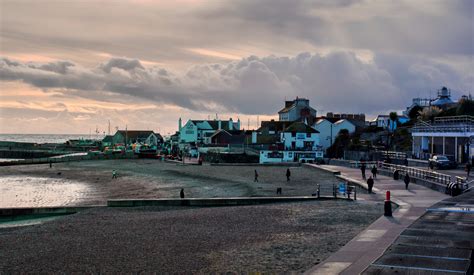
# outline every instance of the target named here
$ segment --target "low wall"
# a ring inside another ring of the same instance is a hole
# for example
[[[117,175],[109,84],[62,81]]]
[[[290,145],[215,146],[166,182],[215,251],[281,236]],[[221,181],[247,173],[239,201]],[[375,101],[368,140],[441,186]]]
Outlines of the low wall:
[[[301,166],[301,163],[289,162],[291,163],[266,163],[262,164],[258,163],[210,163],[211,166],[276,166],[293,167],[297,167]]]
[[[149,206],[188,206],[205,207],[226,206],[249,205],[253,205],[274,203],[295,202],[302,202],[320,200],[330,200],[337,199],[333,197],[323,197],[303,196],[301,197],[245,197],[223,198],[196,198],[174,199],[146,199],[138,200],[140,199],[122,200],[108,200],[107,205],[109,207],[126,207]],[[338,199],[349,200],[345,198],[337,198]]]
[[[82,207],[48,207],[26,208],[0,208],[0,221],[8,221],[20,219],[24,219],[26,217],[30,218],[52,216],[73,214],[83,210],[99,207],[106,207],[104,206],[86,206]]]

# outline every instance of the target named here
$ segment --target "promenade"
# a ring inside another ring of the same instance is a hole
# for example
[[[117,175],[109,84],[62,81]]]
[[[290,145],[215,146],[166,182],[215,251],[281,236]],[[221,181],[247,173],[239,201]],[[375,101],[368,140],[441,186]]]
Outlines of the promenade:
[[[385,192],[390,189],[391,195],[391,200],[399,205],[399,208],[393,211],[393,217],[388,217],[382,216],[344,246],[340,250],[333,254],[323,262],[307,271],[306,274],[358,274],[365,270],[369,265],[382,255],[385,250],[391,245],[400,234],[404,230],[425,213],[426,209],[449,196],[422,186],[411,183],[407,191],[402,180],[396,181],[390,177],[378,175],[374,185],[374,192],[377,194],[369,195],[358,194],[358,199],[366,200],[381,201],[385,200]],[[341,172],[341,176],[358,182],[361,186],[366,186],[365,180],[363,180],[359,169],[337,166],[325,165],[321,166],[313,165],[312,166],[323,169],[328,169]],[[371,172],[367,171],[367,178]],[[383,209],[379,210],[383,213]]]

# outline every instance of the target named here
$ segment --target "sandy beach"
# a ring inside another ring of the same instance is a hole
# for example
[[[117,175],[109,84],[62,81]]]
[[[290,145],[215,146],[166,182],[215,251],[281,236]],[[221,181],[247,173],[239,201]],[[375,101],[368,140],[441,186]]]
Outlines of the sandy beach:
[[[48,164],[0,167],[0,208],[15,207],[64,206],[91,205],[104,205],[108,199],[141,198],[178,198],[180,189],[184,188],[186,197],[224,197],[247,196],[271,196],[275,195],[277,187],[282,187],[284,195],[293,196],[301,195],[308,196],[315,192],[317,183],[328,190],[337,182],[333,175],[303,166],[299,167],[290,167],[291,174],[291,180],[287,183],[285,174],[288,167],[266,166],[215,166],[205,165],[201,166],[176,164],[149,159],[138,159],[134,160],[112,160],[75,162],[54,164],[50,169]],[[256,168],[259,174],[259,183],[254,182],[254,172]],[[112,179],[112,170],[117,170],[118,179]]]
[[[205,208],[96,208],[34,226],[11,229],[0,229],[0,273],[31,272],[101,273],[134,272],[182,273],[239,272],[301,272],[317,264],[336,251],[381,215],[381,205],[350,201],[316,201],[304,203],[288,203],[252,206]]]

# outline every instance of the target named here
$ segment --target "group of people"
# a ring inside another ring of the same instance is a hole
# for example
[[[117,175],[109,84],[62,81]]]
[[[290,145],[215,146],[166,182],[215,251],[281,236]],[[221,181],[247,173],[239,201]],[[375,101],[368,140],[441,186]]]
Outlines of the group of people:
[[[372,176],[368,176],[370,177],[367,179],[368,192],[369,194],[373,193],[372,191],[375,181],[373,180],[377,178],[377,176],[378,170],[376,165],[374,165],[371,170]],[[405,173],[404,180],[403,178],[405,185],[405,189],[408,190],[408,187],[411,180],[410,175],[409,177],[408,173]],[[360,167],[361,172],[363,180],[364,179],[366,179],[366,167],[365,163],[362,163]]]

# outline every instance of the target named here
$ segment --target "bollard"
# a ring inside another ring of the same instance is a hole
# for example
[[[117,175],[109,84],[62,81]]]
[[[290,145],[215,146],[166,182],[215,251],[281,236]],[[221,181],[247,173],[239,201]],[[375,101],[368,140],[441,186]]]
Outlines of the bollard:
[[[317,184],[317,198],[320,198],[320,186],[321,185]]]
[[[390,191],[387,191],[386,194],[386,199],[384,203],[384,216],[392,216],[392,209],[390,197]]]
[[[355,185],[354,186],[354,200],[357,200],[356,193],[357,195],[357,190],[356,192],[357,189]]]

